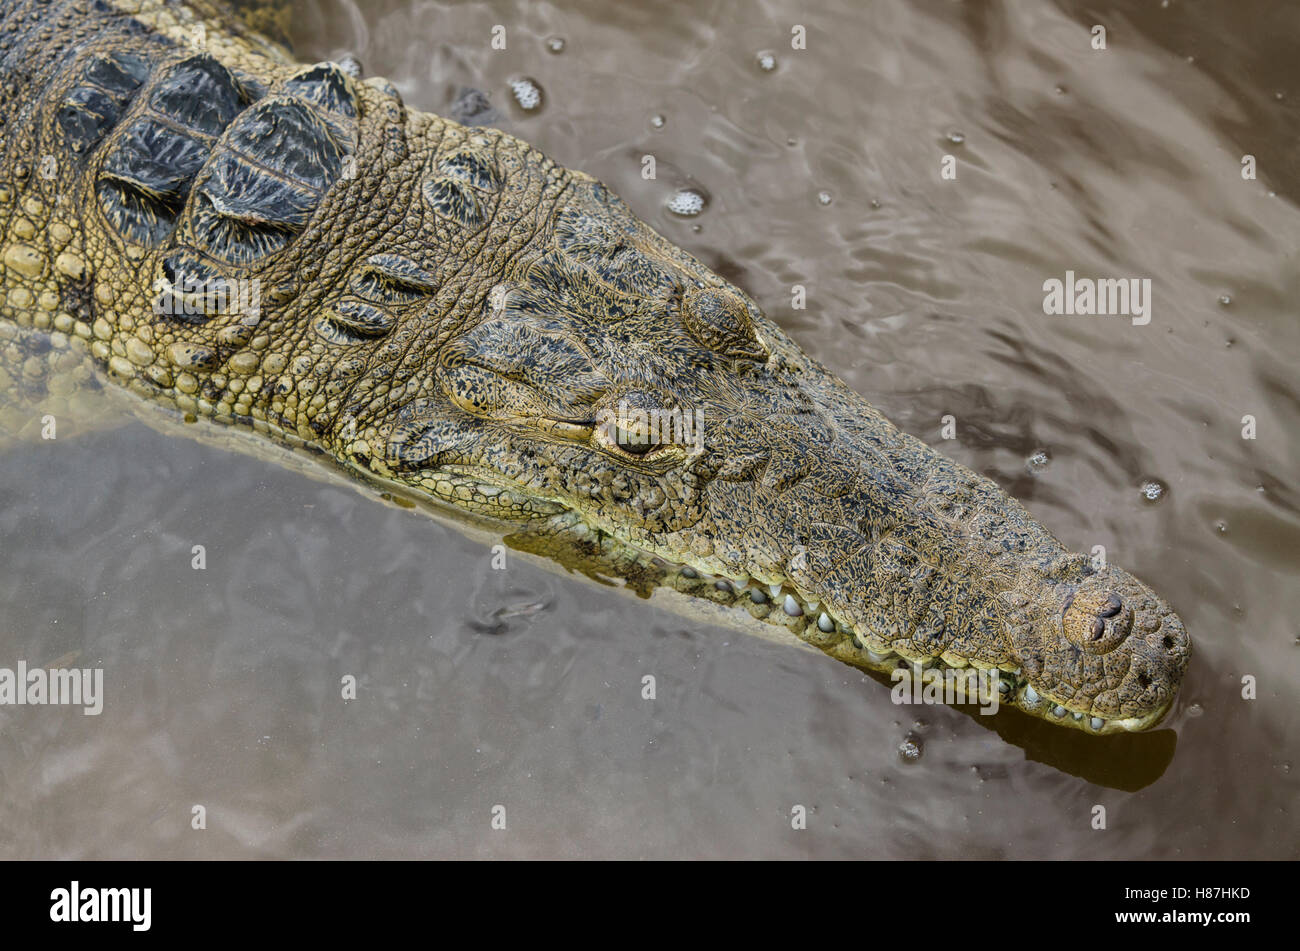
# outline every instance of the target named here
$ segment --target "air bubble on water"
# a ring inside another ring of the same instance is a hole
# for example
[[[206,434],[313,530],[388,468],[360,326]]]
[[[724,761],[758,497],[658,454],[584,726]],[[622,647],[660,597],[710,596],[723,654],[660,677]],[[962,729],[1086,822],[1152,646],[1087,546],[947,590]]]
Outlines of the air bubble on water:
[[[827,191],[822,190],[817,194],[818,202],[822,205],[830,205],[832,202],[832,195]]]
[[[564,38],[559,36],[551,36],[546,41],[546,46],[549,51],[554,54],[558,54],[563,52],[567,43]]]
[[[955,145],[963,144],[965,140],[964,134],[958,131],[952,131],[947,134],[947,138],[949,142]]]
[[[1226,307],[1232,304],[1232,300],[1230,295],[1225,294],[1218,297],[1218,303],[1222,306]]]
[[[515,100],[520,108],[528,112],[536,111],[542,105],[542,91],[539,85],[532,79],[525,77],[510,81],[510,87]]]
[[[1139,489],[1145,501],[1152,503],[1158,503],[1164,498],[1168,491],[1167,487],[1161,482],[1155,479],[1149,479],[1142,482]]]
[[[665,127],[666,123],[666,117],[661,114],[653,114],[649,121],[652,128],[657,130]]]
[[[670,212],[685,217],[693,217],[701,213],[706,205],[706,199],[701,193],[693,189],[684,188],[679,190],[668,200],[667,207]]]
[[[350,77],[354,79],[360,79],[363,74],[363,67],[358,57],[351,53],[347,53],[340,57],[337,64],[342,71]]]
[[[1215,522],[1214,525],[1216,531],[1221,534],[1225,534],[1227,532],[1228,528],[1226,521],[1221,519]]]
[[[921,739],[910,732],[898,747],[898,754],[901,761],[908,764],[916,763],[921,759],[923,748]]]
[[[1026,467],[1032,473],[1038,473],[1047,469],[1051,461],[1051,457],[1047,450],[1041,448],[1034,451],[1026,460]]]
[[[1054,87],[1054,92],[1058,95],[1065,95],[1068,93],[1068,89],[1063,85],[1059,84]]]
[[[1188,706],[1186,713],[1190,717],[1201,717],[1204,713],[1204,709],[1202,705],[1198,703],[1193,703]]]
[[[764,72],[771,72],[775,70],[777,66],[777,60],[775,54],[769,50],[766,50],[756,53],[756,62],[760,70]]]
[[[881,200],[873,198],[870,202],[870,207],[874,209],[878,209],[882,207]]]
[[[789,136],[786,140],[787,146],[792,147],[796,147],[798,144],[798,139],[794,136]]]

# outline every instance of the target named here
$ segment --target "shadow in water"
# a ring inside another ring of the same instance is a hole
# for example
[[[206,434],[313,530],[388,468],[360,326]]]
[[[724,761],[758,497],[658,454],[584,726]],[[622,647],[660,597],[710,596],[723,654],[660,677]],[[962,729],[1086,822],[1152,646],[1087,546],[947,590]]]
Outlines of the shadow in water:
[[[1022,749],[1027,760],[1041,763],[1100,786],[1131,792],[1144,788],[1159,779],[1172,761],[1177,743],[1177,733],[1173,729],[1096,736],[1031,716],[1013,707],[1001,707],[995,715],[981,715],[975,705],[944,705],[949,709],[967,716],[982,727],[993,731],[1004,741]],[[888,689],[893,686],[888,675],[874,670],[865,672]]]

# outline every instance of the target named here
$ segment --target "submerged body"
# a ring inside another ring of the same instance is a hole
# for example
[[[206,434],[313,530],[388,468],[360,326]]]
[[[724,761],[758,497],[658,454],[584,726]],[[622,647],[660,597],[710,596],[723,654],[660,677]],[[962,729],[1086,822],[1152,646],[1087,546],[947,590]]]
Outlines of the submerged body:
[[[592,177],[559,167],[516,138],[406,109],[389,83],[354,78],[332,63],[305,65],[201,5],[67,0],[6,4],[0,48],[4,85],[0,194],[4,297],[0,307],[0,387],[7,399],[36,407],[91,387],[102,377],[205,425],[226,424],[309,453],[359,480],[491,526],[516,546],[648,592],[661,585],[754,615],[854,666],[885,671],[901,663],[997,671],[1006,704],[1095,733],[1149,728],[1170,708],[1190,656],[1188,636],[1170,607],[1130,574],[1070,552],[994,484],[901,432],[788,338],[745,294],[652,231]]]

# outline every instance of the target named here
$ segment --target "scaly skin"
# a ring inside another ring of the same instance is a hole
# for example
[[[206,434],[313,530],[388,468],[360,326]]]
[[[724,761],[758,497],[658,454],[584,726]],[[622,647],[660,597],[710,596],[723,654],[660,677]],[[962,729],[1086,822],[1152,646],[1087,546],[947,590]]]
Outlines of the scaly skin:
[[[1149,728],[1169,709],[1189,660],[1190,640],[1170,607],[1130,574],[1071,553],[995,485],[903,433],[798,347],[739,290],[657,235],[589,175],[561,168],[516,138],[406,109],[389,83],[351,78],[329,63],[308,68],[202,5],[54,0],[5,4],[0,211],[4,269],[0,389],[26,404],[83,391],[103,375],[152,402],[308,451],[357,479],[497,527],[513,544],[596,574],[619,576],[642,594],[662,584],[780,625],[849,665],[886,670],[901,661],[1000,670],[1009,700],[1034,715],[1096,733]],[[637,443],[638,419],[613,417],[619,406],[691,413],[703,426],[699,443]],[[262,300],[197,301],[197,313],[184,314],[182,276],[255,282]]]

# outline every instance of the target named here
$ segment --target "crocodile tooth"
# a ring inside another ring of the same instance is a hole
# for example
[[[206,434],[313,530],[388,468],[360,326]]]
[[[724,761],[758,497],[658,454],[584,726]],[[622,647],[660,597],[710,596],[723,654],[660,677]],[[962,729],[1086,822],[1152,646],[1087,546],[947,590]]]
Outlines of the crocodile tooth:
[[[768,588],[769,595],[774,599],[780,596],[782,588],[781,584],[770,584]]]
[[[787,595],[783,606],[786,614],[792,617],[799,617],[803,615],[803,610],[792,595]]]
[[[1053,715],[1059,718],[1063,717],[1067,711],[1063,706],[1057,705],[1052,710]]]
[[[827,614],[823,612],[820,615],[817,622],[818,629],[825,633],[832,633],[835,629],[835,623],[831,620]]]
[[[1035,704],[1040,700],[1039,696],[1031,686],[1025,686],[1024,699],[1027,703]]]
[[[756,604],[763,604],[767,602],[768,598],[767,594],[758,588],[752,587],[749,590],[751,601]]]
[[[867,649],[867,655],[869,660],[874,663],[880,663],[886,660],[890,656],[888,653],[884,654],[879,654],[869,649]]]
[[[1100,718],[1096,717],[1092,717],[1090,721],[1090,725],[1093,730],[1101,730],[1105,722]]]
[[[1072,715],[1076,721],[1082,721],[1084,714],[1081,712],[1074,712]]]

